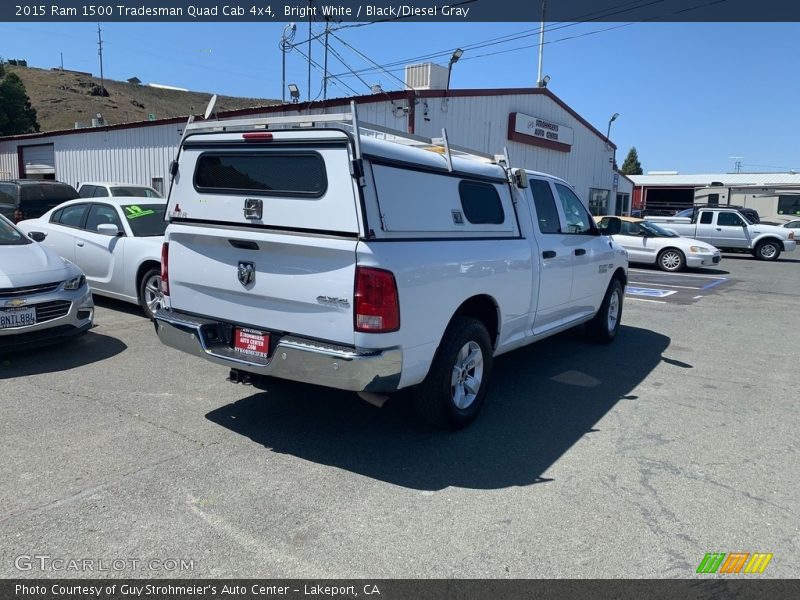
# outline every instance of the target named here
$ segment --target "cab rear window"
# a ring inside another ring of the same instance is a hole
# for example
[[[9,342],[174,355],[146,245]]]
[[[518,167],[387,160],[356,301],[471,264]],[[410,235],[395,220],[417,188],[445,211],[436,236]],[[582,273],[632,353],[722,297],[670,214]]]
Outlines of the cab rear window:
[[[240,194],[244,193],[256,195],[316,198],[323,196],[327,188],[327,182],[324,159],[318,154],[311,152],[217,153],[210,152],[202,154],[198,159],[194,179],[195,188],[200,192]]]

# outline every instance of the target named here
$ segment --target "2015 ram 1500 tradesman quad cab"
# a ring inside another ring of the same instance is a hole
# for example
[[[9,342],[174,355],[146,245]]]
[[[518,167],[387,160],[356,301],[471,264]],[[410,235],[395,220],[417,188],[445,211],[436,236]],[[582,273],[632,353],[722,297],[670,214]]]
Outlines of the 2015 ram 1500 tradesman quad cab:
[[[608,343],[618,334],[627,274],[626,251],[598,231],[590,214],[566,182],[544,174],[510,169],[505,164],[449,148],[437,149],[405,134],[363,127],[350,114],[308,117],[315,122],[292,128],[284,119],[199,123],[188,126],[173,172],[168,208],[169,219],[162,259],[162,282],[166,306],[155,315],[156,333],[165,344],[231,368],[231,379],[258,382],[265,375],[355,391],[374,402],[403,387],[418,386],[415,402],[421,415],[438,426],[458,428],[474,419],[486,395],[494,357],[584,322],[593,338]]]

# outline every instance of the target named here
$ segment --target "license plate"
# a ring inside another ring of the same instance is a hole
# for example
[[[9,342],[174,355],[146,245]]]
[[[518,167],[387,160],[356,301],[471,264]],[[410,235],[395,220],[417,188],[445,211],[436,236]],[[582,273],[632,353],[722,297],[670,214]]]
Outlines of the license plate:
[[[14,328],[33,325],[36,325],[36,314],[34,307],[11,309],[0,311],[0,329]]]
[[[269,333],[243,328],[236,328],[234,336],[234,349],[239,352],[261,358],[267,358],[269,349]]]

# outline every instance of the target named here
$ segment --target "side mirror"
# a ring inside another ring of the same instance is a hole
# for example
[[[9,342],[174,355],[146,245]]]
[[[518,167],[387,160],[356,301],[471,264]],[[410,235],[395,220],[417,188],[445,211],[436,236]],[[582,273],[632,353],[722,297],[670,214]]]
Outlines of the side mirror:
[[[529,183],[527,173],[522,169],[517,169],[514,173],[514,177],[515,183],[517,187],[523,189],[529,187]]]
[[[43,232],[33,231],[28,233],[28,237],[37,242],[43,242],[46,237],[47,234]]]
[[[119,236],[120,232],[118,227],[114,224],[110,223],[102,223],[97,226],[97,233],[111,237],[115,237]]]

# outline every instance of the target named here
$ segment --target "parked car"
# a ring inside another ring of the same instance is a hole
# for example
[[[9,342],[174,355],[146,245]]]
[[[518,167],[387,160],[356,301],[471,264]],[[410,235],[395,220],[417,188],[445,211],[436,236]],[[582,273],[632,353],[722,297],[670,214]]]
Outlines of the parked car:
[[[796,232],[800,230],[800,219],[797,219],[787,222],[782,225],[785,228],[790,229]],[[795,234],[795,237],[797,237],[797,234]]]
[[[796,246],[794,232],[785,228],[761,223],[753,224],[737,209],[718,207],[696,208],[691,218],[674,217],[650,217],[648,220],[664,227],[668,227],[682,236],[693,238],[715,246],[723,251],[747,251],[760,260],[776,260],[782,252],[794,251]]]
[[[140,185],[116,182],[82,182],[78,188],[78,193],[82,198],[101,197],[131,197],[162,198],[163,196],[152,187]]]
[[[0,181],[0,204],[6,204],[22,210],[26,219],[39,217],[49,210],[65,201],[80,197],[77,192],[72,186],[65,183],[47,180],[34,180],[18,179],[16,180]]]
[[[159,285],[161,249],[166,223],[164,219],[166,201],[162,199],[122,198],[109,198],[88,201],[81,199],[68,202],[48,212],[40,218],[21,222],[19,227],[33,239],[41,242],[62,256],[72,261],[83,269],[94,293],[139,304],[149,318],[161,306],[162,296]]]
[[[76,265],[63,259],[51,250],[31,240],[4,216],[0,216],[0,352],[5,352],[60,339],[78,336],[89,330],[93,322],[94,310],[91,294],[84,275]]]
[[[694,239],[680,237],[673,231],[646,220],[621,216],[595,217],[602,232],[611,236],[618,243],[627,250],[629,263],[637,263],[654,264],[664,271],[674,272],[683,271],[687,266],[691,268],[713,266],[721,261],[721,253],[716,247]]]
[[[550,175],[512,168],[492,158],[438,146],[439,151],[429,151],[433,140],[398,143],[361,129],[355,117],[321,126],[315,121],[342,119],[341,115],[297,117],[299,127],[264,131],[270,119],[241,120],[223,128],[206,123],[187,126],[171,186],[162,267],[165,307],[155,313],[157,335],[164,344],[230,368],[229,380],[259,386],[276,377],[358,392],[366,400],[379,404],[393,391],[415,386],[414,403],[421,418],[441,428],[463,428],[476,417],[487,394],[494,357],[584,323],[591,338],[606,344],[614,340],[619,329],[628,270],[625,249],[601,234],[588,211],[568,183]]]

